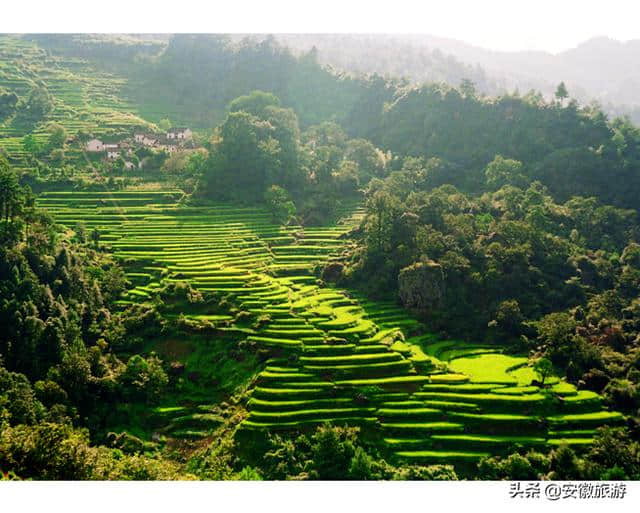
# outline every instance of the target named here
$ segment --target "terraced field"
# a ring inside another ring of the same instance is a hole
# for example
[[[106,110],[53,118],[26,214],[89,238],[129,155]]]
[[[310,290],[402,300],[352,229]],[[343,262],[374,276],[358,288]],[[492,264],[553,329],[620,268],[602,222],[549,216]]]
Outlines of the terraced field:
[[[371,433],[392,460],[464,464],[491,454],[504,454],[518,447],[567,444],[579,448],[590,444],[597,426],[624,421],[621,413],[604,411],[598,394],[579,390],[555,377],[550,390],[531,385],[535,375],[526,358],[503,354],[500,347],[437,339],[392,302],[371,302],[350,292],[321,286],[311,271],[316,263],[326,261],[351,242],[341,237],[363,217],[360,210],[345,211],[343,221],[335,226],[319,228],[273,226],[265,210],[227,205],[179,207],[180,191],[131,192],[45,193],[38,202],[49,209],[59,222],[72,228],[80,221],[102,233],[100,241],[123,261],[133,285],[122,302],[147,301],[165,282],[187,281],[203,292],[227,293],[240,308],[266,320],[259,329],[238,330],[249,342],[271,350],[271,356],[255,380],[248,406],[249,416],[240,426],[244,436],[273,430],[303,429],[328,421],[362,426],[363,437]],[[184,313],[193,319],[210,322],[222,329],[234,329],[232,316]]]
[[[51,95],[54,105],[54,109],[33,127],[14,116],[0,121],[0,146],[19,168],[25,155],[21,138],[32,131],[38,143],[44,144],[48,139],[47,126],[52,121],[63,125],[71,137],[81,130],[86,130],[98,137],[117,131],[130,130],[134,127],[149,125],[138,114],[137,109],[125,96],[126,79],[97,70],[86,61],[81,59],[57,57],[52,55],[32,42],[11,35],[0,35],[0,87],[14,92],[22,99],[28,98],[30,92],[35,86],[43,85]],[[66,155],[80,157],[79,150],[70,149]]]

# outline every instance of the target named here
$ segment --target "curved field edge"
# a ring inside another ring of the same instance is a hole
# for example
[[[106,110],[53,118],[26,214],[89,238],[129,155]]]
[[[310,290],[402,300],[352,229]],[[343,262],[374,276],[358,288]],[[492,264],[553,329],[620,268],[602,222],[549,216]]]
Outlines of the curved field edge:
[[[240,321],[237,314],[191,310],[190,305],[181,305],[180,315],[191,322],[216,328],[219,334],[242,338],[271,355],[251,382],[246,418],[240,425],[236,438],[247,446],[257,443],[266,433],[309,429],[326,422],[361,426],[362,435],[372,440],[393,460],[466,463],[490,454],[503,454],[517,447],[565,444],[581,448],[589,445],[597,426],[622,422],[622,414],[603,411],[599,395],[579,390],[555,377],[544,390],[532,383],[535,375],[526,358],[503,354],[501,347],[437,339],[393,302],[372,302],[347,291],[323,287],[314,275],[315,266],[325,264],[350,243],[345,236],[364,216],[357,206],[345,207],[343,220],[333,226],[313,228],[274,225],[265,209],[226,205],[178,206],[179,190],[152,193],[138,192],[134,199],[122,193],[45,192],[39,199],[62,225],[72,228],[81,222],[89,229],[99,231],[101,244],[123,263],[132,286],[122,298],[122,305],[149,301],[168,284],[185,282],[201,292],[223,296],[250,320],[262,319],[257,325]],[[203,437],[214,418],[182,418],[173,419],[175,436]]]

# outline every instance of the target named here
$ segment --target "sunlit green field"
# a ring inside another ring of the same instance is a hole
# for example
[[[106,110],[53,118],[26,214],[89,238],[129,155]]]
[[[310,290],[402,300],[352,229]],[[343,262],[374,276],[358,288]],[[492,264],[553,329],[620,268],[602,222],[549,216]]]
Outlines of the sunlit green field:
[[[72,137],[82,129],[98,137],[119,132],[130,132],[136,127],[146,127],[150,124],[140,117],[132,102],[127,99],[124,92],[126,79],[96,69],[86,61],[78,58],[67,58],[52,55],[32,42],[15,36],[0,35],[0,89],[15,92],[21,100],[26,100],[34,87],[44,84],[53,102],[53,109],[42,118],[33,121],[21,119],[17,114],[0,120],[0,148],[4,150],[17,168],[24,166],[25,151],[22,142],[23,135],[33,133],[37,143],[44,144],[48,138],[48,126],[52,123],[61,124]],[[76,145],[66,149],[67,157],[82,158],[81,149]]]
[[[504,355],[500,346],[437,339],[393,302],[372,302],[349,291],[326,287],[314,276],[314,267],[330,260],[350,242],[340,238],[362,219],[361,209],[345,208],[343,221],[331,227],[275,226],[264,209],[221,205],[193,207],[179,206],[180,191],[44,193],[39,199],[61,224],[73,229],[80,222],[100,232],[100,244],[112,251],[126,269],[132,286],[120,301],[122,305],[149,301],[168,283],[185,281],[204,293],[224,294],[232,304],[255,320],[262,316],[260,325],[241,323],[237,314],[183,310],[182,314],[195,323],[206,323],[268,351],[270,356],[256,375],[247,406],[248,415],[239,428],[246,434],[306,428],[326,422],[357,425],[380,441],[380,448],[398,461],[466,463],[491,454],[503,454],[516,447],[567,444],[580,448],[590,444],[597,426],[622,422],[620,413],[603,411],[599,395],[579,390],[556,377],[547,379],[550,386],[542,389],[531,383],[537,377],[525,356]],[[203,437],[216,420],[198,412],[185,413],[179,406],[166,406],[157,413],[174,416],[174,436]]]

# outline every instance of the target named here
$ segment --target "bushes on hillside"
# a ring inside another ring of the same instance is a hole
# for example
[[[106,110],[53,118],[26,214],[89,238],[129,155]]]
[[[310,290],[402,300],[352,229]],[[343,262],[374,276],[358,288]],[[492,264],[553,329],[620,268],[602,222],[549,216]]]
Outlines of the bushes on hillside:
[[[22,479],[51,480],[160,480],[193,479],[192,475],[181,472],[176,464],[166,460],[152,458],[138,454],[124,455],[120,450],[101,447],[91,447],[87,430],[75,429],[69,425],[52,423],[43,423],[35,426],[23,425],[0,430],[0,470],[10,469],[13,474]]]
[[[560,480],[636,480],[640,475],[640,444],[630,438],[630,432],[625,428],[601,427],[598,431],[593,444],[588,451],[579,457],[573,449],[563,445],[545,454],[534,451],[523,453],[514,453],[506,457],[492,457],[482,459],[478,464],[477,480],[537,480],[541,479]]]
[[[327,424],[319,427],[309,436],[302,434],[292,438],[275,434],[269,436],[268,448],[264,455],[264,462],[261,466],[265,479],[274,480],[392,480],[456,480],[457,476],[452,467],[439,465],[429,466],[409,465],[393,466],[360,444],[358,435],[360,427],[334,426]]]
[[[294,203],[289,198],[289,196],[286,190],[276,185],[271,185],[265,192],[264,197],[266,205],[272,216],[273,222],[280,224],[287,224],[292,219],[295,214],[296,210]]]

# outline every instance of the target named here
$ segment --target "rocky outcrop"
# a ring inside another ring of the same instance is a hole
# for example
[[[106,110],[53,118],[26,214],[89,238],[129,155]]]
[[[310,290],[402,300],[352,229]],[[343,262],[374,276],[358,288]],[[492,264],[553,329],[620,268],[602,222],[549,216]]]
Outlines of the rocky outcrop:
[[[398,287],[400,299],[405,307],[415,310],[424,315],[439,307],[444,296],[444,274],[441,265],[433,261],[418,262],[402,269],[398,276]]]
[[[337,282],[343,275],[344,269],[344,265],[339,262],[331,262],[326,264],[322,272],[322,280],[326,282]]]

